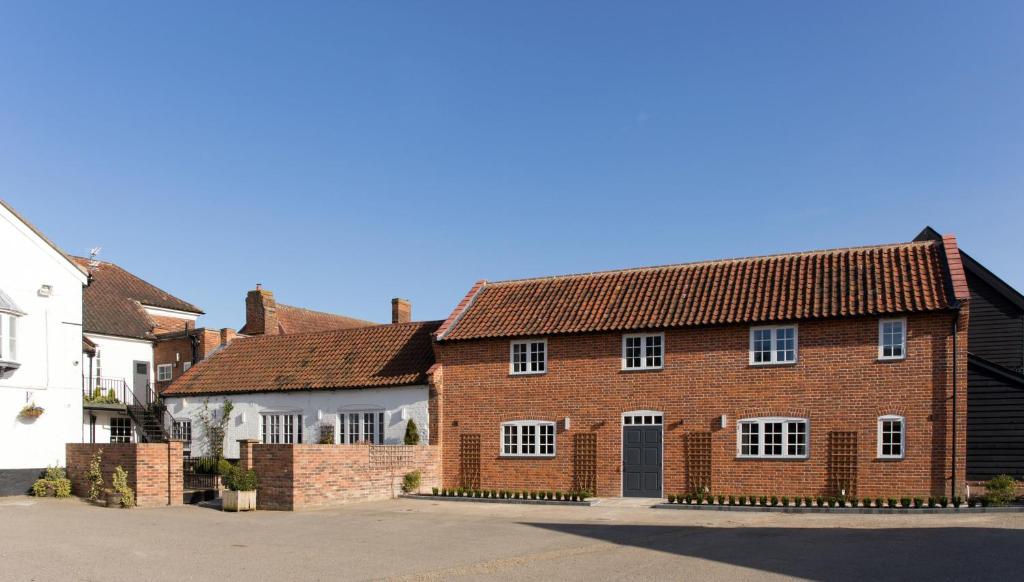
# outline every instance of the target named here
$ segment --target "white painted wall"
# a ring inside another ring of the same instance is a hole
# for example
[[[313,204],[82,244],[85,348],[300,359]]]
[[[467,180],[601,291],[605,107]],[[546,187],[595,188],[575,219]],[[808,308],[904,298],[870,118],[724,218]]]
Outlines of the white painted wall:
[[[0,286],[26,314],[18,318],[17,359],[21,367],[0,380],[0,462],[0,469],[35,468],[65,464],[65,442],[79,442],[82,410],[81,384],[82,288],[86,281],[85,275],[5,208],[0,205],[0,257],[3,265],[0,271]],[[25,422],[17,416],[28,401],[45,408],[45,413],[35,421]],[[49,285],[53,288],[49,297],[40,296],[39,291],[43,285]]]
[[[128,386],[132,386],[134,395],[140,402],[144,403],[147,389],[146,385],[134,386],[134,361],[147,361],[149,365],[149,385],[154,386],[155,373],[153,359],[153,342],[146,340],[119,337],[86,333],[85,336],[91,340],[100,350],[101,368],[98,375],[104,378],[124,379]],[[89,363],[87,355],[82,357],[86,376],[89,372]],[[93,374],[97,375],[94,362]]]
[[[193,435],[192,454],[198,457],[209,453],[200,417],[204,401],[208,399],[210,410],[220,413],[225,399],[230,400],[234,407],[226,432],[224,455],[228,458],[237,458],[239,454],[237,439],[260,439],[260,414],[266,412],[287,412],[303,414],[303,443],[317,443],[320,423],[333,423],[337,432],[337,416],[339,412],[353,410],[383,410],[385,414],[385,442],[390,445],[403,443],[407,422],[401,419],[401,409],[406,407],[408,418],[415,419],[422,444],[428,443],[429,434],[428,387],[422,386],[352,390],[320,390],[222,395],[205,397],[166,397],[165,401],[172,416],[178,420],[191,419]]]

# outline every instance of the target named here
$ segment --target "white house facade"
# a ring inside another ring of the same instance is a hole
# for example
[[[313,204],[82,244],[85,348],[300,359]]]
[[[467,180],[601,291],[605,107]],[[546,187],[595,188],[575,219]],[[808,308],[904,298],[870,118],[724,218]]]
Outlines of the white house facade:
[[[87,276],[73,261],[4,202],[0,201],[0,245],[3,267],[0,279],[0,443],[0,494],[23,493],[42,468],[65,463],[65,443],[80,441],[82,352],[82,298]],[[22,414],[23,409],[33,408],[42,414]]]
[[[408,322],[311,333],[255,336],[236,339],[231,344],[190,369],[163,392],[172,436],[186,440],[186,448],[194,456],[208,456],[214,452],[208,437],[209,422],[217,426],[224,415],[226,401],[232,404],[224,429],[223,455],[227,458],[238,458],[238,439],[255,439],[268,444],[319,443],[352,444],[356,443],[403,444],[409,422],[415,422],[421,444],[429,443],[430,409],[429,371],[434,361],[431,335],[441,322]]]
[[[222,417],[225,401],[231,401],[232,409],[225,431],[223,455],[227,458],[239,458],[238,439],[254,439],[267,442],[319,443],[326,433],[332,443],[372,442],[378,444],[402,444],[410,420],[414,421],[422,442],[427,442],[429,421],[428,401],[429,391],[427,385],[357,389],[329,390],[296,390],[284,392],[265,392],[183,397],[166,396],[164,401],[174,424],[170,432],[186,441],[186,449],[194,456],[209,456],[211,450],[203,424],[204,408],[213,421]]]

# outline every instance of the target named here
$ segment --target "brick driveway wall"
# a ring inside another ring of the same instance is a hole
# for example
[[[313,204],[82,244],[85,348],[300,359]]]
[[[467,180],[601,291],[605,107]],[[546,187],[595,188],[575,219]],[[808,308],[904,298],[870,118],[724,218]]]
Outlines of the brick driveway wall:
[[[66,443],[67,472],[72,484],[73,495],[88,498],[89,484],[86,475],[92,456],[99,450],[103,451],[101,467],[106,488],[112,488],[112,475],[117,466],[123,467],[128,475],[128,484],[135,490],[137,507],[150,507],[183,504],[183,469],[182,444],[179,440],[166,443],[108,443],[88,444]]]

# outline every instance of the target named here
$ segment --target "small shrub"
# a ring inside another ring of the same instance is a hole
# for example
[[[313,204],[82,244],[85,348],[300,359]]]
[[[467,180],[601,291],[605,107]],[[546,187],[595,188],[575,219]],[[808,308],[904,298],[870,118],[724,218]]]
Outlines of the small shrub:
[[[72,492],[72,484],[70,480],[66,478],[62,479],[59,479],[52,481],[53,491],[55,497],[60,498],[66,498],[71,496]]]
[[[871,507],[871,500],[868,498],[863,498],[861,501],[862,506],[866,508]]]
[[[217,473],[223,477],[225,477],[231,473],[235,467],[232,463],[224,459],[219,459],[216,464]]]
[[[893,498],[888,498],[887,501],[887,507],[892,508],[896,508],[897,506],[897,500]]]
[[[38,479],[33,483],[31,487],[32,495],[38,497],[43,497],[47,496],[49,491],[49,487],[48,482],[44,479]]]
[[[404,438],[404,445],[418,445],[420,442],[420,437],[418,432],[418,428],[414,420],[410,418],[407,422]]]
[[[431,488],[432,494],[433,496],[437,496],[439,492],[439,490],[437,487],[433,487]]]
[[[741,505],[746,505],[747,499],[748,498],[744,495],[740,495],[739,497],[738,495],[738,504]]]
[[[117,465],[112,477],[112,484],[114,491],[120,494],[120,503],[122,507],[127,508],[133,507],[135,503],[134,491],[128,485],[128,477],[127,473],[123,467]]]
[[[874,500],[874,504],[876,508],[882,508],[883,506],[883,499],[881,498],[877,498]]]
[[[535,491],[531,491],[530,494],[530,499],[535,500],[537,499],[537,492]]]
[[[806,507],[811,507],[812,505],[812,498],[810,497],[804,497],[803,500],[803,505]]]
[[[225,478],[225,486],[232,491],[253,491],[257,490],[258,482],[257,476],[255,470],[244,470],[239,467],[233,467],[229,474]]]
[[[947,497],[943,496],[940,496],[938,500],[939,505],[943,508],[947,508],[949,504],[949,501]]]
[[[422,476],[420,470],[414,470],[404,475],[402,485],[403,492],[408,493],[417,492],[421,485]]]
[[[760,504],[761,506],[765,506],[767,504],[767,500],[768,500],[767,496],[762,496],[759,498]]]
[[[784,507],[788,507],[790,501],[788,497],[784,496],[781,499],[781,505]]]
[[[819,496],[815,499],[817,507],[823,507],[824,505],[824,498],[820,496]]]
[[[578,493],[580,494],[579,495],[580,501],[586,501],[587,498],[591,497],[592,494],[589,491],[583,490]]]
[[[733,505],[735,504],[735,500],[734,496],[730,495],[729,497],[728,495],[728,503],[729,505]]]
[[[902,508],[907,508],[911,507],[912,499],[907,497],[902,497],[904,498],[900,498],[900,504]]]
[[[676,498],[676,494],[668,494],[667,496],[667,500],[669,504],[675,503]]]
[[[953,499],[953,506],[955,507],[959,507],[962,505],[963,501],[959,496],[955,496]]]
[[[491,489],[491,498],[498,498],[498,492],[499,491]]]
[[[770,504],[771,506],[775,506],[777,505],[779,500],[778,497],[774,496],[771,496],[770,500]]]
[[[986,494],[984,498],[988,505],[999,506],[1004,506],[1014,501],[1016,497],[1015,493],[1016,481],[1009,475],[1002,474],[995,477],[986,482]]]
[[[914,498],[913,499],[913,507],[916,509],[920,509],[924,506],[925,502],[922,498],[916,497]]]
[[[932,508],[936,507],[937,503],[935,498],[933,497],[928,497],[926,503],[927,503],[927,507]]]

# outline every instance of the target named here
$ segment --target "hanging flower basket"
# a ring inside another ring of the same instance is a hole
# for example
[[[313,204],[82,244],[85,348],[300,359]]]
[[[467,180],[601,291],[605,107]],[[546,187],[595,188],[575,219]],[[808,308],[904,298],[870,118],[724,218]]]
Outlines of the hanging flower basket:
[[[34,420],[41,416],[46,410],[42,407],[38,406],[34,403],[31,403],[22,408],[19,414],[22,419]]]

